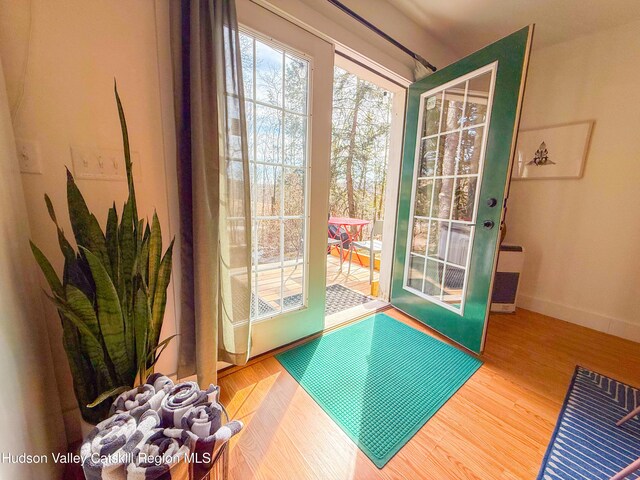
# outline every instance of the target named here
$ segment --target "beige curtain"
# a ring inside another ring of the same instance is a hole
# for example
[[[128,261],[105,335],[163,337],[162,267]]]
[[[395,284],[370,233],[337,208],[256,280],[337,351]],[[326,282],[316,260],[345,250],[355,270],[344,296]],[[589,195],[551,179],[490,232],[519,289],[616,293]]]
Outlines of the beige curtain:
[[[249,179],[243,84],[241,74],[238,28],[234,0],[173,0],[171,11],[171,36],[173,63],[178,161],[177,175],[180,201],[182,280],[178,377],[197,374],[201,386],[215,382],[217,360],[240,364],[247,362],[250,348],[251,246]]]

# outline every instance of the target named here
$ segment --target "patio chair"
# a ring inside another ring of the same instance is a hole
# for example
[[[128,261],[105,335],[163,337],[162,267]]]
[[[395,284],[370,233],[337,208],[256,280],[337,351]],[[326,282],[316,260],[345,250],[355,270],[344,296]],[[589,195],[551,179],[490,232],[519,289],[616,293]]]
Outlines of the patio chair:
[[[622,480],[638,470],[640,470],[640,458],[639,458],[633,462],[615,475],[609,480]],[[615,425],[620,426],[631,419],[637,415],[640,415],[640,406],[639,406],[622,418]]]
[[[363,250],[367,250],[369,253],[370,283],[373,283],[375,260],[375,254],[382,254],[382,241],[374,239],[375,237],[382,234],[383,224],[383,220],[375,220],[372,222],[370,239],[365,241],[353,241],[349,247],[349,265],[347,277],[350,273],[353,251]]]
[[[340,271],[342,271],[343,261],[343,241],[340,239],[336,238],[328,237],[328,252],[331,253],[331,249],[335,247],[336,249],[337,247],[339,251],[340,263]]]

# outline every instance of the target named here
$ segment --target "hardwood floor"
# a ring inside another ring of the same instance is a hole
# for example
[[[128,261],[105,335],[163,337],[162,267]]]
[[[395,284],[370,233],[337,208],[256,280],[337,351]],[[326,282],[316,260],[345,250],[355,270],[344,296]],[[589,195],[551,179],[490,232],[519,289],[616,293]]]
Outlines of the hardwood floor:
[[[578,364],[634,385],[640,384],[640,344],[625,340],[521,309],[514,315],[498,314],[491,316],[482,367],[425,425],[381,471],[377,469],[272,356],[265,357],[244,368],[221,375],[222,399],[232,417],[242,420],[246,425],[242,433],[231,441],[230,477],[236,480],[263,479],[535,479],[575,367]],[[396,310],[387,310],[390,315],[437,338],[445,339]]]

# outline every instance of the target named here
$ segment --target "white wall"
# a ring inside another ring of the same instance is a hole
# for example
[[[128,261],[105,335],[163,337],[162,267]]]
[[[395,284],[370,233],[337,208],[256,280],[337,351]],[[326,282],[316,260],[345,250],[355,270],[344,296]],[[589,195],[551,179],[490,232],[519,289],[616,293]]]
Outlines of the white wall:
[[[155,207],[160,218],[166,246],[170,235],[163,144],[153,1],[72,0],[61,2],[34,0],[31,6],[31,37],[26,77],[22,76],[27,47],[30,2],[3,0],[0,4],[0,53],[7,66],[6,73],[10,101],[13,106],[24,81],[24,98],[14,121],[15,137],[39,142],[43,175],[22,174],[33,239],[61,272],[63,262],[55,237],[55,229],[47,214],[43,199],[44,193],[49,193],[67,234],[71,235],[66,206],[65,165],[71,166],[70,145],[106,148],[122,148],[121,135],[113,91],[113,81],[116,76],[127,117],[132,150],[139,153],[141,174],[135,179],[141,216],[151,216]],[[62,345],[59,320],[51,304],[47,302],[47,317],[67,433],[70,440],[79,438],[79,417],[66,358]],[[114,200],[121,210],[127,191],[125,182],[78,180],[90,208],[104,226],[107,210]],[[169,373],[175,373],[176,351],[175,345],[165,351],[159,368]],[[175,332],[173,294],[170,286],[164,334]]]
[[[44,192],[50,195],[67,232],[71,231],[66,218],[64,165],[71,166],[70,145],[121,149],[121,139],[113,92],[113,77],[117,78],[128,121],[132,149],[139,154],[141,175],[135,177],[141,214],[150,216],[157,208],[165,239],[176,233],[176,206],[167,199],[175,197],[175,175],[172,167],[175,163],[170,114],[172,107],[165,102],[170,93],[166,32],[156,30],[156,23],[162,27],[167,25],[165,0],[147,0],[68,0],[62,3],[43,0],[0,0],[0,56],[4,62],[10,103],[14,106],[24,90],[22,103],[14,121],[15,137],[39,143],[43,168],[43,175],[22,174],[33,239],[61,271],[62,259],[43,200]],[[324,4],[307,0],[288,1],[288,8],[321,18],[320,27],[339,36],[341,41],[392,69],[402,76],[410,73],[413,62],[393,48],[385,45],[374,35],[346,18],[333,7],[328,17],[320,17],[307,3],[322,9]],[[376,23],[412,46],[418,46],[421,54],[439,65],[452,61],[452,53],[443,46],[427,37],[413,22],[382,0],[376,0],[376,8],[368,12],[365,3],[354,0],[349,4],[366,15],[370,13]],[[59,320],[51,304],[46,306],[56,376],[69,441],[79,438],[79,416],[65,354],[62,346]],[[120,182],[77,180],[90,208],[104,225],[107,210],[113,201],[121,205],[126,196],[126,183]],[[176,305],[173,282],[170,286],[163,336],[175,332]],[[176,373],[177,341],[163,355],[158,369],[170,374]]]
[[[592,119],[595,123],[583,179],[576,180],[547,180],[513,181],[507,218],[507,242],[522,244],[527,252],[519,302],[522,307],[640,342],[640,90],[637,85],[640,74],[640,21],[630,24],[533,51],[525,96],[521,128],[529,128]]]
[[[0,376],[3,386],[0,391],[0,453],[18,455],[25,453],[35,455],[47,455],[49,463],[40,465],[20,465],[0,462],[0,480],[60,478],[60,465],[53,464],[51,452],[66,452],[66,440],[60,412],[60,404],[53,370],[51,354],[35,267],[28,244],[29,232],[25,219],[27,215],[23,190],[20,177],[1,61],[0,64],[0,236],[0,312]]]

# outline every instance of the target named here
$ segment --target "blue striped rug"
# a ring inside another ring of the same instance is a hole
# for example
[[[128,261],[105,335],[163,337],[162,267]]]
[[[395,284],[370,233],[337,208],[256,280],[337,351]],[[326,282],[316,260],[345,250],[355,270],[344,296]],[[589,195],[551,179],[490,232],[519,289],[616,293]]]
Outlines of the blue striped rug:
[[[548,480],[608,479],[616,473],[640,457],[640,420],[637,416],[620,427],[614,425],[617,421],[640,404],[640,393],[638,389],[578,366],[575,372],[555,429],[545,456],[538,478]],[[640,478],[640,472],[626,478],[633,479]]]

